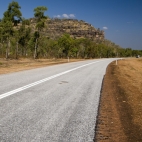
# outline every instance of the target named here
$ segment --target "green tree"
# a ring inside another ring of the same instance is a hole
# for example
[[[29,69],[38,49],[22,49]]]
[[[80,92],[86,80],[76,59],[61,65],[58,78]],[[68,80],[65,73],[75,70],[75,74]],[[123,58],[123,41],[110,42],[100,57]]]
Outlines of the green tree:
[[[37,7],[34,9],[34,15],[36,19],[37,22],[36,25],[37,32],[36,30],[34,35],[35,39],[35,46],[34,59],[38,58],[37,57],[37,52],[38,44],[38,40],[40,36],[40,30],[41,32],[44,27],[45,29],[45,22],[47,18],[44,14],[45,12],[46,10],[47,12],[47,7],[41,6]]]
[[[73,39],[69,36],[71,35],[65,34],[63,36],[58,39],[58,43],[60,47],[67,58],[69,55],[69,53],[71,49],[73,43]]]
[[[72,43],[70,51],[70,56],[78,58],[79,46],[80,43],[78,39],[72,39]]]
[[[23,55],[26,56],[27,56],[27,45],[29,40],[30,40],[31,34],[30,21],[28,19],[24,19],[23,17],[22,21],[22,25],[21,25],[19,30],[20,34],[19,39],[19,44],[20,44],[22,48],[21,51],[22,49],[21,53],[23,57]]]
[[[128,57],[132,56],[132,49],[130,48],[126,48],[125,51],[125,56]]]
[[[1,40],[5,43],[6,43],[6,59],[8,59],[9,54],[8,51],[9,53],[10,43],[10,38],[13,34],[14,30],[13,29],[12,23],[13,22],[9,21],[2,20],[1,25],[1,32],[2,36]]]
[[[18,3],[19,2],[17,2],[14,1],[10,3],[8,7],[7,11],[4,12],[4,15],[3,20],[6,21],[10,21],[15,25],[13,26],[17,26],[17,24],[23,19],[21,18],[22,14],[20,10],[21,8]]]
[[[4,16],[1,23],[2,30],[3,34],[3,38],[6,42],[7,46],[6,44],[6,60],[8,57],[8,51],[10,47],[10,38],[14,33],[14,31],[13,26],[17,26],[17,23],[21,21],[21,17],[22,15],[19,9],[21,8],[18,3],[18,2],[13,1],[13,2],[10,3],[8,7],[7,11],[5,11],[3,15],[4,15]]]

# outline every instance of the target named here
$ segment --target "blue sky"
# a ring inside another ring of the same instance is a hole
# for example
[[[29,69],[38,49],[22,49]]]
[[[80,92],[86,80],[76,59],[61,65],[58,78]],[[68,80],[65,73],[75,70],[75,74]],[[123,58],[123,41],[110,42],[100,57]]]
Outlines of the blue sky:
[[[33,9],[38,6],[46,6],[49,10],[44,14],[49,16],[50,18],[57,17],[64,18],[62,17],[70,18],[74,18],[79,20],[83,20],[91,24],[96,28],[99,28],[105,31],[105,38],[119,45],[124,48],[131,47],[129,48],[142,50],[142,0],[16,0],[19,4],[21,7],[22,16],[26,18],[30,18],[34,16]],[[3,14],[6,10],[8,6],[8,4],[13,1],[11,0],[0,0],[0,18],[2,18]]]

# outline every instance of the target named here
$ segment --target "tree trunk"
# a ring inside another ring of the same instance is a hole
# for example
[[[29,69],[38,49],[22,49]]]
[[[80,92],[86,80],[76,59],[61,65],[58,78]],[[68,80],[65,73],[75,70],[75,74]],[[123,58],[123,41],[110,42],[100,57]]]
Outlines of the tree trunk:
[[[28,47],[24,46],[24,55],[26,58],[27,54],[27,48]]]
[[[4,43],[2,46],[2,57],[4,57],[4,52],[3,47],[4,49]]]
[[[6,51],[6,59],[8,59],[8,48],[10,44],[10,40],[7,38],[7,42]]]
[[[19,45],[17,41],[16,46],[15,55],[15,59],[18,59],[18,45]]]
[[[35,49],[34,55],[34,59],[38,58],[37,57],[37,39],[36,37]]]
[[[8,46],[6,46],[6,59],[8,59]]]

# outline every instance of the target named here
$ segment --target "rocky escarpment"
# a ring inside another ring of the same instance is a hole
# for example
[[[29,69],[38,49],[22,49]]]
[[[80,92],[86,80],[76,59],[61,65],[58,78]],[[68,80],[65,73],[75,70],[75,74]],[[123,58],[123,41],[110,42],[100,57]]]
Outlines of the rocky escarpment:
[[[71,37],[78,38],[88,38],[94,41],[97,40],[103,40],[104,38],[104,31],[100,30],[99,28],[97,29],[92,26],[92,25],[82,20],[70,19],[47,19],[46,24],[47,24],[46,28],[42,31],[42,34],[53,39],[55,39],[59,37],[65,33],[70,34]],[[35,25],[36,23],[35,19],[31,18],[30,20],[32,25],[32,28],[35,29]]]

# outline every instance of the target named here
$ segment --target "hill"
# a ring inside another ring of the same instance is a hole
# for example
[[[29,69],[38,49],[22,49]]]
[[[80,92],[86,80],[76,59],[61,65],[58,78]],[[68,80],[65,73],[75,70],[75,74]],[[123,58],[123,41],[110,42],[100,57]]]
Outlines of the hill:
[[[56,39],[65,33],[68,33],[71,37],[78,38],[88,38],[94,41],[99,40],[104,40],[104,31],[103,31],[98,28],[98,29],[95,28],[90,24],[82,20],[72,19],[47,19],[46,23],[46,27],[42,32],[42,34],[47,35],[45,36],[49,37],[53,39]],[[32,27],[33,31],[35,29],[36,21],[36,19],[34,18],[30,18],[30,20]]]

